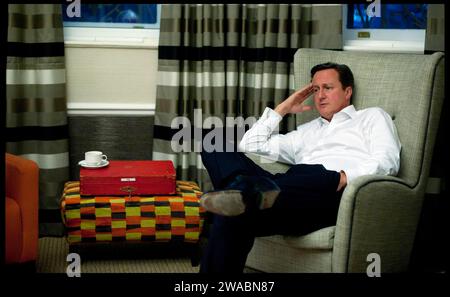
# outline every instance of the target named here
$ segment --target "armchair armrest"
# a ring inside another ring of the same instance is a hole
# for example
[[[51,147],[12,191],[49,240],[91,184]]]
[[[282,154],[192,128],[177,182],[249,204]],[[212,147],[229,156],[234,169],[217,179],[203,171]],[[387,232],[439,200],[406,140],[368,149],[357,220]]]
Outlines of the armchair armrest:
[[[33,206],[38,206],[38,188],[39,170],[38,166],[34,161],[6,153],[6,182],[6,196],[7,196],[13,199],[19,204],[21,211],[25,211],[24,216],[29,216],[32,214],[26,212]]]
[[[273,174],[286,172],[290,167],[290,165],[269,159],[263,156],[251,153],[246,153],[244,154],[248,157],[262,168],[267,171],[272,173]]]
[[[32,260],[36,259],[38,240],[38,230],[39,186],[39,167],[34,161],[10,154],[5,153],[5,196],[15,200],[19,207],[23,233],[23,245],[24,247],[21,258],[24,261]]]
[[[417,188],[413,188],[400,178],[390,176],[368,175],[359,177],[347,185],[342,197],[338,213],[333,250],[332,271],[337,272],[360,272],[365,273],[369,264],[366,257],[371,253],[377,253],[381,259],[381,272],[393,272],[394,268],[406,270],[413,245],[415,231],[419,218],[423,195],[417,195]]]

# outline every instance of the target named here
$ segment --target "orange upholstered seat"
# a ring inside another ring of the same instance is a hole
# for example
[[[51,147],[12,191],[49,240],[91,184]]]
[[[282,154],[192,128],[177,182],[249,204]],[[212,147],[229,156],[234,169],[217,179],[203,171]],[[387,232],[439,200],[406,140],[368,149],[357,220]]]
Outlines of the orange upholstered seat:
[[[35,162],[21,157],[6,153],[5,158],[5,218],[6,222],[5,227],[5,260],[6,264],[21,263],[35,261],[37,257],[38,247],[38,200],[39,168]]]

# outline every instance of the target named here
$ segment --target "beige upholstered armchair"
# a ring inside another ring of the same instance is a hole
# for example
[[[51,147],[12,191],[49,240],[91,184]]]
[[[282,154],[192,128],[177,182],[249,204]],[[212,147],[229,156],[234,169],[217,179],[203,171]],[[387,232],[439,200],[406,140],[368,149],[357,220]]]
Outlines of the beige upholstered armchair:
[[[376,253],[380,256],[381,272],[392,272],[407,271],[422,206],[444,95],[444,53],[426,55],[374,53],[361,53],[312,49],[299,49],[295,55],[294,62],[296,89],[310,82],[310,68],[317,64],[330,61],[346,64],[352,69],[355,77],[355,87],[352,103],[359,109],[375,106],[381,107],[390,114],[397,128],[402,145],[401,158],[401,166],[398,177],[372,175],[362,176],[356,179],[347,186],[343,194],[339,209],[336,226],[331,226],[300,237],[290,236],[273,236],[257,238],[247,261],[247,266],[266,272],[360,272],[365,273],[370,262],[367,258],[369,254]],[[261,162],[260,157],[255,155],[248,155],[272,173],[287,171],[288,164]],[[297,124],[303,123],[319,116],[314,112],[306,112],[297,115]]]

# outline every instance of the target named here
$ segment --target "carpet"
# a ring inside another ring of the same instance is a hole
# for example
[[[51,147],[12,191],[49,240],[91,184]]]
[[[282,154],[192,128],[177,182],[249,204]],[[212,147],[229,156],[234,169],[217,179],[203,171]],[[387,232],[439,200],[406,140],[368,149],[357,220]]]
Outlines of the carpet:
[[[190,257],[187,255],[176,256],[174,250],[156,254],[161,247],[150,248],[147,246],[140,247],[131,245],[127,246],[123,245],[102,245],[94,246],[82,248],[75,252],[80,252],[81,268],[81,273],[197,273],[200,266],[192,267]],[[73,261],[67,261],[67,256],[72,250],[69,251],[69,245],[64,237],[44,237],[39,239],[39,249],[38,258],[36,262],[36,271],[39,273],[66,273],[67,266]]]
[[[72,263],[73,259],[67,260],[67,256],[73,252],[80,254],[81,269],[81,273],[198,273],[199,266],[193,267],[191,263],[190,252],[189,248],[181,245],[176,246],[164,244],[137,244],[125,243],[103,244],[93,243],[69,249],[69,245],[64,237],[43,237],[39,239],[39,247],[38,258],[36,262],[36,271],[39,273],[66,273],[68,265]],[[244,273],[256,273],[257,271],[245,267]]]

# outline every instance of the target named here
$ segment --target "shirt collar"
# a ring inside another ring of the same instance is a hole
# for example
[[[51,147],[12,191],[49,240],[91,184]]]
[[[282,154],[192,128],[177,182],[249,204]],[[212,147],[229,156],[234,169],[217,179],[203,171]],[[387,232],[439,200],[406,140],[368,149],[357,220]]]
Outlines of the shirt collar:
[[[345,116],[348,118],[353,119],[356,115],[356,110],[354,106],[355,105],[349,105],[338,112],[333,116],[332,120],[334,119],[336,115],[339,115],[339,117],[344,116]],[[321,117],[319,117],[319,120],[322,125],[325,124],[329,124],[329,122],[325,119]]]

